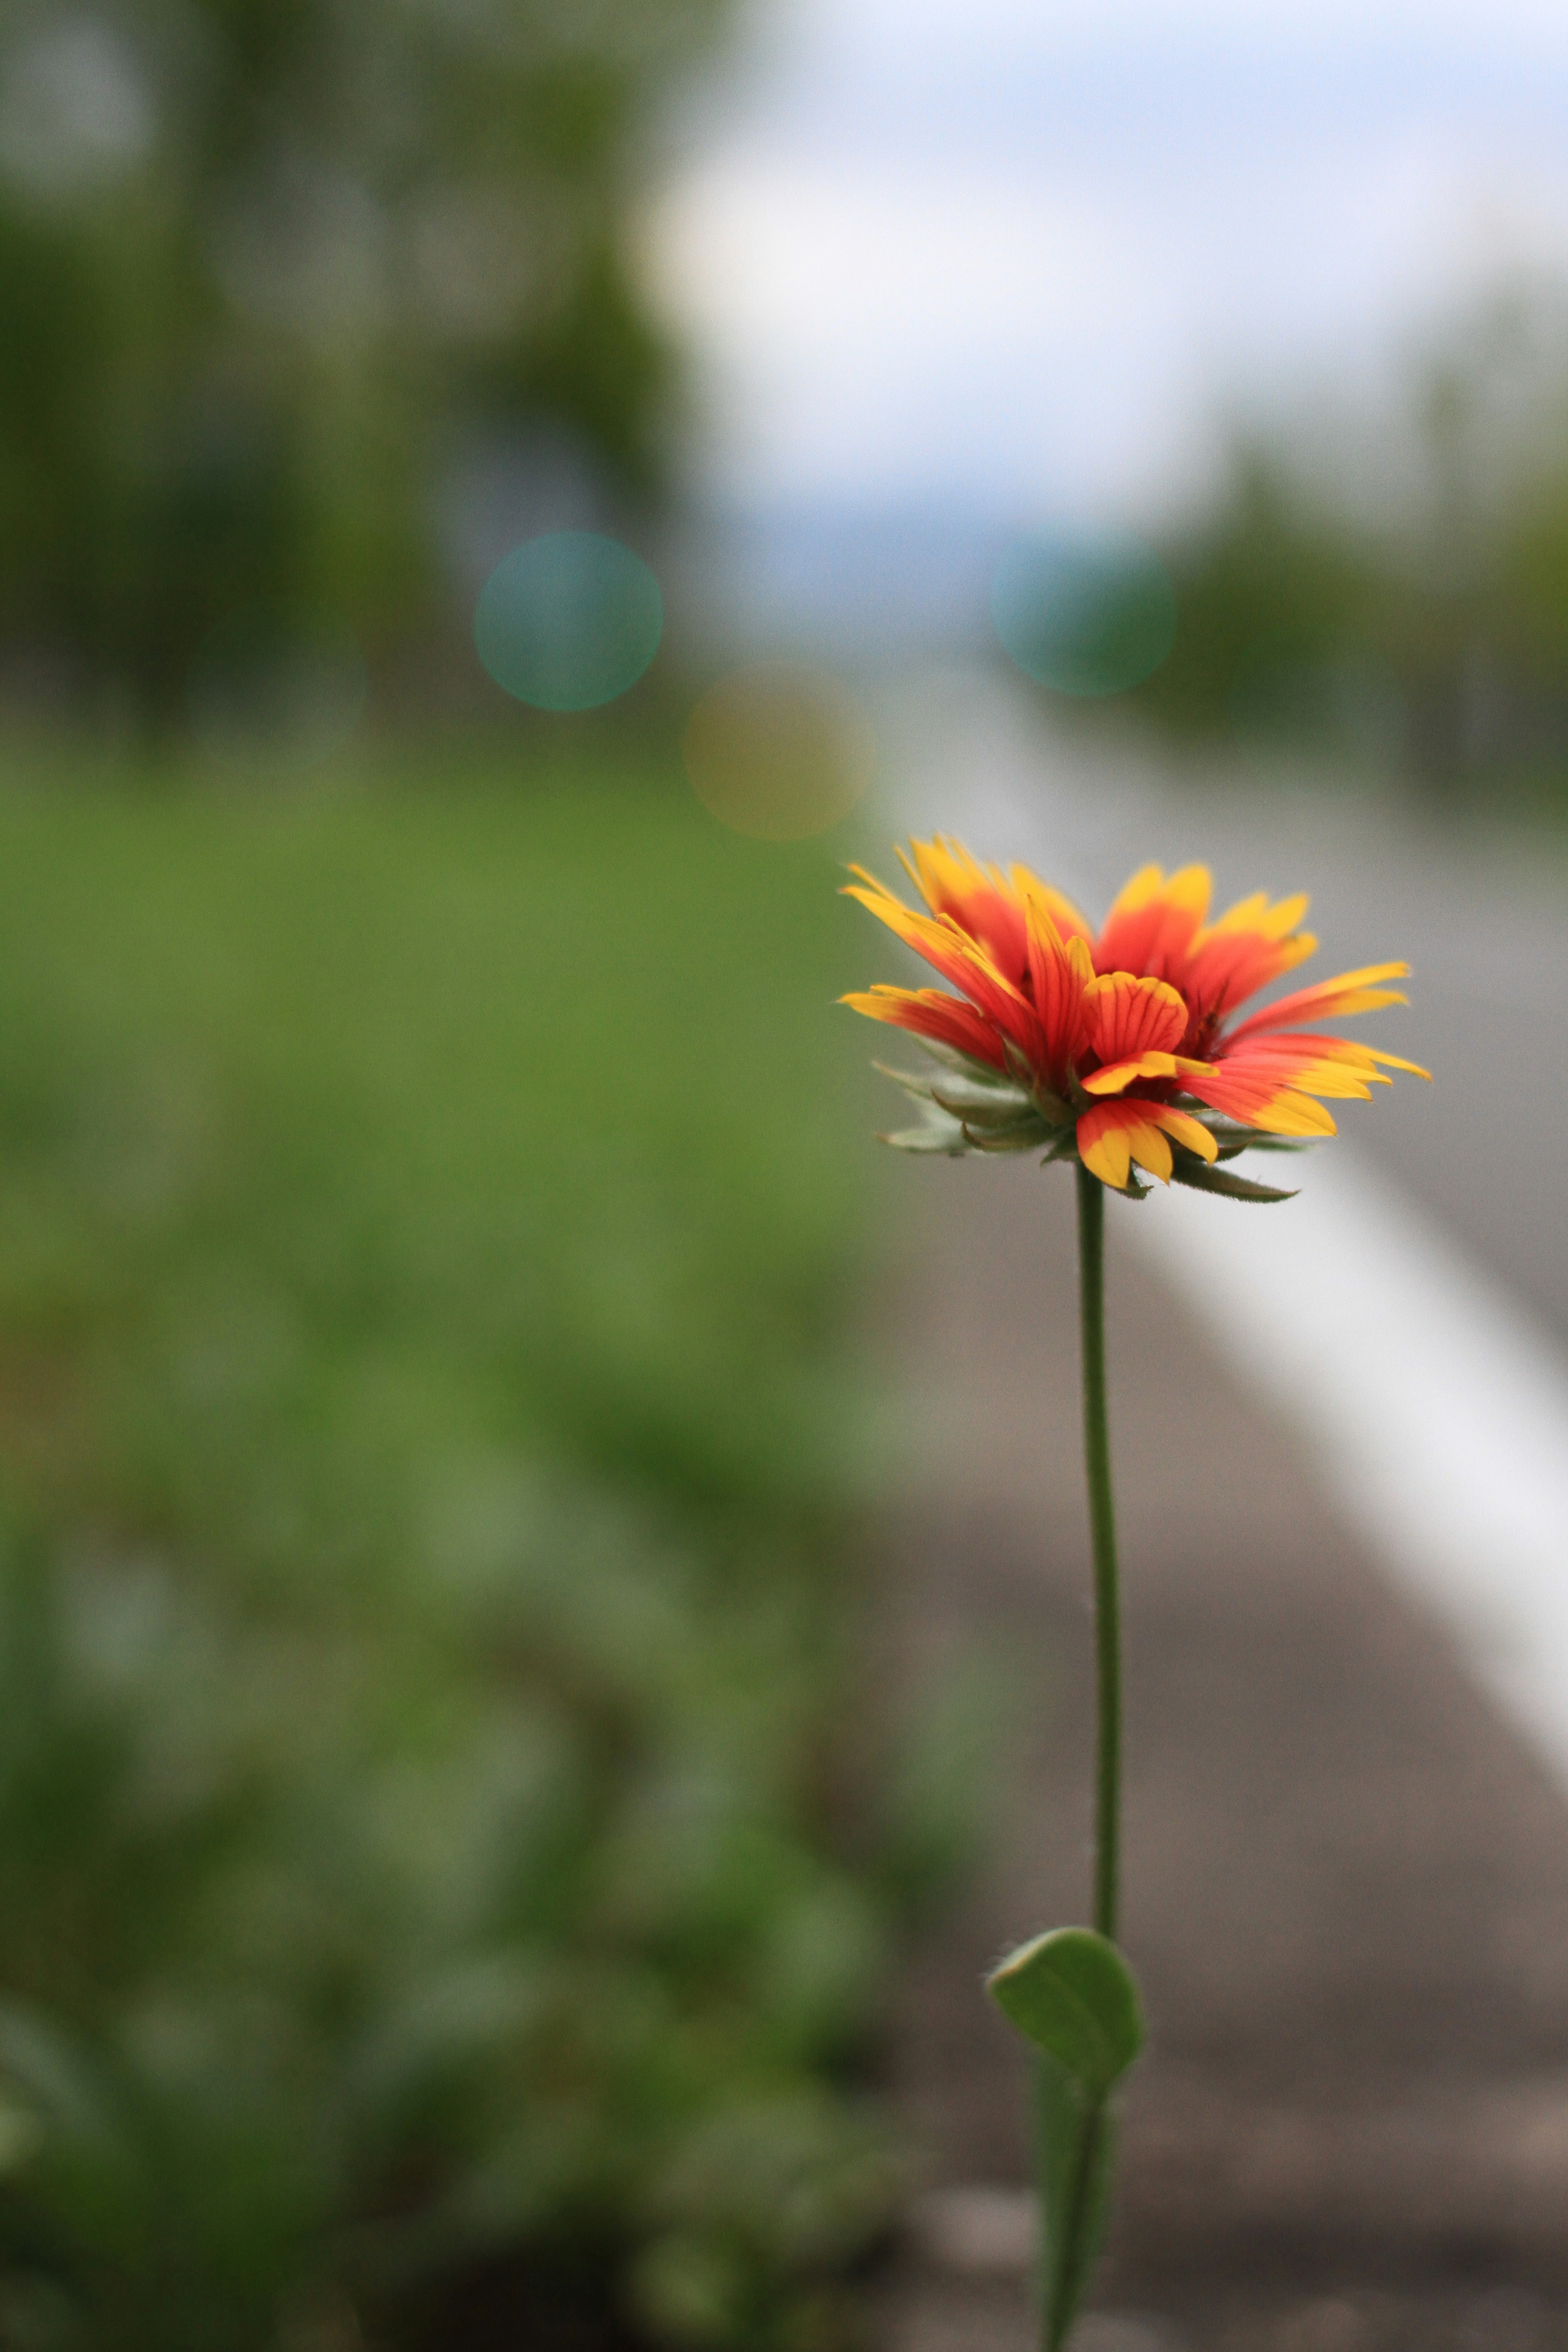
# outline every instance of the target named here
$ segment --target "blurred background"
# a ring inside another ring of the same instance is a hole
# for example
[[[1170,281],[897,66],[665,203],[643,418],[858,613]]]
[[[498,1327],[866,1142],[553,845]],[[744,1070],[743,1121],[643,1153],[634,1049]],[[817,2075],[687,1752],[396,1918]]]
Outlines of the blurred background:
[[[1028,2343],[1026,2154],[1014,2056],[975,1988],[1000,1943],[1082,1907],[1084,1688],[1068,1206],[1061,1186],[879,1159],[885,1098],[833,997],[892,971],[835,882],[911,824],[1033,862],[1098,908],[1145,857],[1209,859],[1225,898],[1312,886],[1326,970],[1410,955],[1418,1008],[1381,1041],[1441,1073],[1367,1111],[1273,1255],[1214,1244],[1156,1202],[1112,1234],[1134,1682],[1130,1944],[1152,1984],[1157,2049],[1128,2116],[1129,2217],[1084,2336],[1105,2352],[1568,2345],[1568,1637],[1556,1597],[1568,1486],[1568,1267],[1556,1187],[1568,949],[1568,24],[1543,5],[1116,0],[1088,16],[1016,0],[5,0],[0,48],[0,2346],[16,2352],[355,2352],[355,2347],[950,2352]]]

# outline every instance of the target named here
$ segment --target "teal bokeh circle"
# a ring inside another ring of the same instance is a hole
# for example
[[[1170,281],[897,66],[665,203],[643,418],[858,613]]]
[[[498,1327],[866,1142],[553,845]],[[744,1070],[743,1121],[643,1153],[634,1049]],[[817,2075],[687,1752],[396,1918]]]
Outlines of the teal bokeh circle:
[[[548,710],[580,711],[606,703],[628,689],[646,671],[658,649],[663,629],[663,599],[650,567],[618,541],[594,532],[557,531],[533,538],[510,552],[493,571],[479,595],[475,618],[475,642],[480,661],[498,684],[521,701]]]
[[[1171,650],[1176,629],[1176,598],[1169,572],[1153,551],[1130,536],[1118,534],[1079,539],[1054,538],[1021,542],[1004,557],[992,579],[991,613],[997,635],[1009,657],[1026,675],[1058,692],[1082,697],[1108,696],[1139,683],[1160,666]]]

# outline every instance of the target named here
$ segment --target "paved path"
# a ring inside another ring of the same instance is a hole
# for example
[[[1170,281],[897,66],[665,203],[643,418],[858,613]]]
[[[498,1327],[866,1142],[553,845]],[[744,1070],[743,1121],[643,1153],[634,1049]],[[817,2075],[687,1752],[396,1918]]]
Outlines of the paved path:
[[[1084,2352],[1536,2352],[1568,2344],[1568,1803],[1484,1700],[1447,1643],[1343,1531],[1313,1460],[1258,1406],[1132,1251],[1114,1208],[1109,1221],[1113,1412],[1127,1595],[1128,1797],[1126,1940],[1145,1983],[1155,2040],[1128,2096],[1122,2210]],[[888,1560],[897,1671],[906,1675],[981,1637],[1037,1693],[997,1850],[968,1902],[930,1938],[908,1993],[900,2095],[928,2150],[932,2187],[888,2323],[895,2352],[1012,2352],[1030,2344],[1018,2051],[978,1990],[984,1967],[1010,1940],[1085,1914],[1089,1806],[1089,1572],[1079,1475],[1071,1180],[1025,1164],[909,1162],[898,1174],[923,1245],[893,1307],[888,1343],[908,1402],[911,1497]]]

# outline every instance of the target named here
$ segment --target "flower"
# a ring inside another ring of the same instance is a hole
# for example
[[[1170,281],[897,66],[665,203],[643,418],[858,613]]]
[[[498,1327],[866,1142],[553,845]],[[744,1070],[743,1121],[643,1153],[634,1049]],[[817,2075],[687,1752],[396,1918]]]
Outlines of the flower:
[[[1286,1149],[1337,1131],[1321,1097],[1366,1098],[1390,1068],[1429,1076],[1414,1063],[1351,1040],[1317,1034],[1300,1025],[1408,1001],[1385,984],[1408,973],[1402,961],[1370,966],[1291,992],[1237,1023],[1242,1002],[1310,956],[1317,941],[1298,927],[1309,903],[1303,895],[1272,902],[1260,891],[1208,922],[1211,875],[1194,865],[1168,876],[1151,864],[1125,884],[1096,940],[1078,908],[1024,866],[981,866],[960,844],[941,837],[898,853],[929,911],[916,912],[859,866],[848,890],[960,992],[879,985],[841,1000],[864,1014],[914,1033],[947,1070],[932,1079],[889,1072],[929,1108],[925,1125],[885,1139],[908,1149],[947,1151],[1028,1150],[1044,1143],[1047,1159],[1077,1159],[1107,1186],[1143,1195],[1133,1171],[1258,1200],[1289,1197],[1217,1167],[1247,1147]]]

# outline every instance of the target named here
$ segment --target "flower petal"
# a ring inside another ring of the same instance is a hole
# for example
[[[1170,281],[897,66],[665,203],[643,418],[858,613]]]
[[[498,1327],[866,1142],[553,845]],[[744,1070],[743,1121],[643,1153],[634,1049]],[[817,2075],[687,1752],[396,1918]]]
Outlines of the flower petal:
[[[1164,1183],[1168,1184],[1173,1162],[1170,1146],[1159,1122],[1146,1118],[1127,1129],[1131,1156],[1138,1165]]]
[[[1095,967],[1103,973],[1123,971],[1161,979],[1184,963],[1191,942],[1204,922],[1213,884],[1207,868],[1191,865],[1166,877],[1160,867],[1152,865],[1142,868],[1128,881],[1111,908],[1095,950]]]
[[[1239,1055],[1249,1058],[1259,1052],[1298,1055],[1303,1061],[1325,1060],[1342,1063],[1375,1079],[1379,1065],[1419,1076],[1430,1082],[1431,1074],[1421,1066],[1356,1040],[1339,1039],[1310,1032],[1270,1034],[1258,1032],[1258,1041],[1246,1040],[1238,1046]],[[1227,1057],[1232,1041],[1225,1041],[1218,1050],[1222,1057]]]
[[[1083,1165],[1102,1182],[1124,1190],[1132,1161],[1163,1182],[1169,1182],[1173,1162],[1165,1132],[1164,1107],[1138,1100],[1121,1099],[1100,1104],[1079,1117],[1075,1138]]]
[[[1016,887],[994,866],[983,868],[961,842],[939,835],[932,842],[910,841],[911,857],[900,851],[899,856],[934,916],[949,916],[981,946],[992,962],[1009,979],[1022,979],[1026,969],[1026,931],[1022,904]]]
[[[1372,1064],[1319,1053],[1289,1053],[1270,1051],[1274,1041],[1265,1037],[1243,1045],[1235,1055],[1221,1055],[1216,1066],[1250,1083],[1268,1083],[1295,1087],[1305,1093],[1370,1100],[1370,1083],[1389,1084]]]
[[[1044,1070],[1046,1062],[1044,1036],[1033,1006],[950,916],[923,916],[908,908],[862,868],[850,867],[858,878],[856,885],[846,887],[845,893],[865,906],[955,987],[962,991],[1005,1035],[1011,1038],[1033,1067]]]
[[[1255,935],[1276,942],[1294,931],[1310,904],[1307,894],[1300,893],[1270,905],[1266,892],[1258,891],[1226,909],[1201,936],[1200,943],[1228,934]]]
[[[1251,1076],[1224,1062],[1203,1072],[1188,1071],[1183,1081],[1187,1093],[1241,1123],[1268,1133],[1306,1136],[1329,1136],[1337,1131],[1332,1117],[1321,1105],[1292,1085],[1270,1076]]]
[[[1176,975],[1196,1017],[1210,1017],[1228,1010],[1309,957],[1318,945],[1314,935],[1302,931],[1278,941],[1259,934],[1213,934],[1195,947],[1184,971]]]
[[[1188,1024],[1187,1007],[1180,992],[1167,982],[1121,971],[1096,978],[1084,992],[1083,1011],[1087,1041],[1104,1064],[1116,1064],[1152,1051],[1169,1054],[1180,1044]]]
[[[1321,1036],[1313,1033],[1259,1034],[1245,1038],[1238,1045],[1226,1039],[1215,1051],[1218,1066],[1249,1082],[1269,1080],[1319,1096],[1369,1099],[1371,1085],[1392,1083],[1378,1066],[1382,1062],[1429,1078],[1421,1067],[1354,1041]]]
[[[936,990],[910,991],[879,984],[868,992],[847,994],[839,1001],[860,1013],[952,1047],[991,1066],[1005,1071],[1007,1059],[1000,1036],[973,1007],[962,999]]]
[[[1093,940],[1089,924],[1073,902],[1022,865],[1015,864],[1009,868],[1009,879],[1021,902],[1026,903],[1031,895],[1045,901],[1058,931],[1065,942],[1078,937],[1088,944]]]
[[[1174,1077],[1178,1070],[1178,1058],[1172,1054],[1155,1051],[1142,1054],[1133,1058],[1110,1064],[1083,1077],[1080,1082],[1086,1091],[1097,1097],[1121,1094],[1130,1085],[1141,1079]]]
[[[1390,962],[1344,973],[1284,997],[1243,1022],[1229,1036],[1226,1045],[1233,1046],[1243,1039],[1305,1021],[1379,1009],[1389,1004],[1407,1003],[1403,992],[1385,990],[1378,984],[1386,980],[1407,976],[1410,967],[1405,962]]]
[[[1209,1129],[1189,1114],[1171,1106],[1150,1106],[1151,1118],[1171,1137],[1210,1164],[1217,1159],[1218,1144]]]
[[[1100,1181],[1117,1190],[1125,1188],[1131,1166],[1131,1150],[1123,1104],[1117,1102],[1101,1105],[1080,1116],[1076,1126],[1076,1139],[1082,1164]]]
[[[1046,1066],[1054,1084],[1061,1084],[1070,1065],[1082,1053],[1085,1042],[1084,997],[1094,978],[1088,942],[1077,934],[1064,942],[1047,893],[1027,877],[1022,887],[1027,941],[1030,990],[1043,1033]]]

